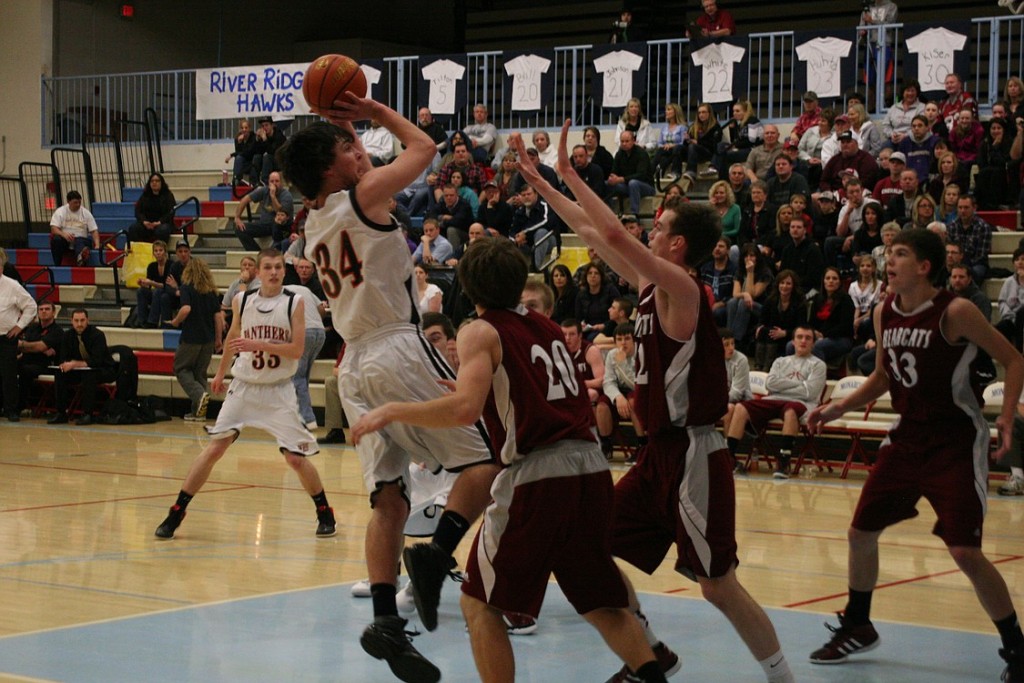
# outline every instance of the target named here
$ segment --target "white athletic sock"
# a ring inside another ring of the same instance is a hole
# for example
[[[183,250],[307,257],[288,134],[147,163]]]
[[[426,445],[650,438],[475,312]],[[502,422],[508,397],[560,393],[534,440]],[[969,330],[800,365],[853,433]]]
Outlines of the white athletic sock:
[[[781,650],[765,659],[758,662],[766,674],[768,683],[795,683],[795,678],[786,660],[784,655]]]
[[[639,608],[636,608],[633,613],[640,623],[642,627],[649,646],[653,648],[661,642],[660,640],[650,627],[648,620]]]
[[[1010,467],[1012,477],[1018,479],[1024,479],[1024,468],[1020,467]]]

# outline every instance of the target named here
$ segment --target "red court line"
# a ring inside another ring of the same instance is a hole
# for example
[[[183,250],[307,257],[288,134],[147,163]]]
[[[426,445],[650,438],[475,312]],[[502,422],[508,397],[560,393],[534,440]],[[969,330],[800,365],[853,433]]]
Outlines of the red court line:
[[[680,587],[682,588],[678,588],[664,591],[664,593],[671,594],[679,593],[688,591],[690,589],[685,587]]]
[[[886,588],[917,582],[928,579],[960,573],[960,569],[956,568],[950,570],[899,580],[877,585],[875,591]],[[782,605],[783,607],[792,608],[804,606],[847,596],[846,592],[820,597],[794,603]],[[1024,559],[1024,556],[1016,555],[992,561],[994,565],[997,564]]]
[[[104,504],[112,502],[121,502],[159,498],[165,498],[177,494],[169,493],[151,495],[86,501],[70,503],[63,503],[10,509],[0,510],[1,513],[29,511],[99,504]],[[235,487],[215,489],[203,492],[205,493],[213,493],[244,489],[255,488],[254,486],[240,485]]]
[[[804,538],[818,540],[849,542],[846,537],[836,537],[820,535],[785,532],[776,532],[760,530],[755,530],[750,533],[798,538]],[[946,546],[942,545],[928,545],[908,544],[900,542],[879,542],[878,546],[906,549],[935,550],[946,551]],[[985,553],[989,557],[1001,557],[1013,559],[1019,556],[1014,555],[999,553]]]
[[[183,478],[179,476],[162,475],[120,471],[114,471],[86,468],[75,468],[44,464],[0,462],[0,466],[24,467],[33,468],[64,471],[87,474],[97,474],[121,476],[130,476],[138,478],[149,478],[170,481],[179,481]],[[291,487],[287,486],[273,486],[261,484],[248,484],[229,481],[208,480],[207,485],[211,484],[226,486],[235,486],[243,488],[257,488],[266,490],[297,491],[303,490],[301,485]],[[328,490],[327,493],[337,496],[349,496],[365,498],[366,494],[360,492],[356,493],[344,491],[338,491]]]

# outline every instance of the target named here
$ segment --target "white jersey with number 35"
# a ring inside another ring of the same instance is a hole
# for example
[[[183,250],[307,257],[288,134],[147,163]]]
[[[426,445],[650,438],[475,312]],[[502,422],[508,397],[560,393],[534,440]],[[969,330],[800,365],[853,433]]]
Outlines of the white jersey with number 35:
[[[413,301],[413,266],[409,249],[401,231],[396,224],[378,224],[368,219],[359,206],[355,189],[329,195],[323,207],[310,212],[305,226],[306,256],[314,264],[330,305],[334,327],[345,340],[352,341],[382,326],[397,323],[419,323],[418,313]]]
[[[291,342],[291,315],[296,298],[293,293],[283,290],[277,297],[262,297],[258,289],[236,295],[240,300],[241,337],[245,338],[284,343]],[[272,384],[290,380],[298,368],[298,359],[284,357],[265,351],[239,353],[232,367],[233,376],[246,382],[257,384]]]

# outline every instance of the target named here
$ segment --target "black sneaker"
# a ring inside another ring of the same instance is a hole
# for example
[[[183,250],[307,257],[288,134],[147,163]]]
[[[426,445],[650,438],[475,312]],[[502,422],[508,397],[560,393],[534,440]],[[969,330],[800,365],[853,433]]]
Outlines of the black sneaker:
[[[165,519],[157,528],[155,532],[155,537],[163,539],[173,539],[175,531],[181,523],[187,513],[179,505],[175,504],[170,508],[168,516]]]
[[[1001,677],[1001,681],[1012,683],[1020,683],[1024,682],[1024,649],[1019,648],[1015,649],[999,649],[1000,656],[1007,662],[1007,666],[1004,670]]]
[[[336,533],[336,522],[332,508],[324,506],[317,509],[318,525],[316,532],[316,536],[320,538],[333,537]]]
[[[65,424],[69,422],[69,415],[65,412],[58,412],[46,421],[49,424]]]
[[[832,635],[829,641],[810,655],[809,659],[812,664],[839,664],[847,661],[849,656],[869,651],[877,647],[880,642],[878,633],[870,622],[856,626],[848,624],[844,615],[838,613],[839,626],[835,627],[829,624],[825,624]]]
[[[406,683],[435,683],[441,679],[441,671],[415,649],[411,641],[413,636],[419,633],[404,631],[408,620],[392,615],[376,617],[373,623],[366,627],[360,639],[360,643],[365,652],[377,659],[385,660],[395,676]]]
[[[657,661],[659,668],[666,679],[672,676],[680,670],[681,664],[679,657],[663,643],[660,642],[652,648]],[[625,664],[621,669],[605,683],[642,683],[641,679],[631,670]]]
[[[12,422],[20,422],[20,413],[17,411],[9,411],[5,414],[7,421]]]
[[[429,631],[436,630],[438,622],[438,608],[442,585],[449,572],[455,565],[455,560],[436,544],[437,543],[418,543],[403,550],[403,560],[411,583],[418,614],[425,628]]]
[[[790,473],[790,462],[791,456],[781,452],[777,458],[776,469],[773,474],[773,478],[783,480],[789,479]]]
[[[323,437],[318,439],[318,444],[346,444],[346,437],[343,429],[339,428],[333,428]]]

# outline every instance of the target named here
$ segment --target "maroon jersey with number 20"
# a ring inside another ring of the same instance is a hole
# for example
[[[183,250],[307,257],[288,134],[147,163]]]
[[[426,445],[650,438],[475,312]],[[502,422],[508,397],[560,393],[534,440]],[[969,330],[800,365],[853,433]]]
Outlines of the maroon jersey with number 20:
[[[595,441],[592,429],[593,413],[586,388],[565,345],[564,336],[559,326],[549,319],[519,305],[516,309],[489,309],[480,318],[496,329],[500,339],[516,340],[514,344],[502,344],[501,363],[493,375],[493,407],[489,401],[483,415],[495,451],[499,453],[503,464],[508,465],[538,448],[569,439]]]

